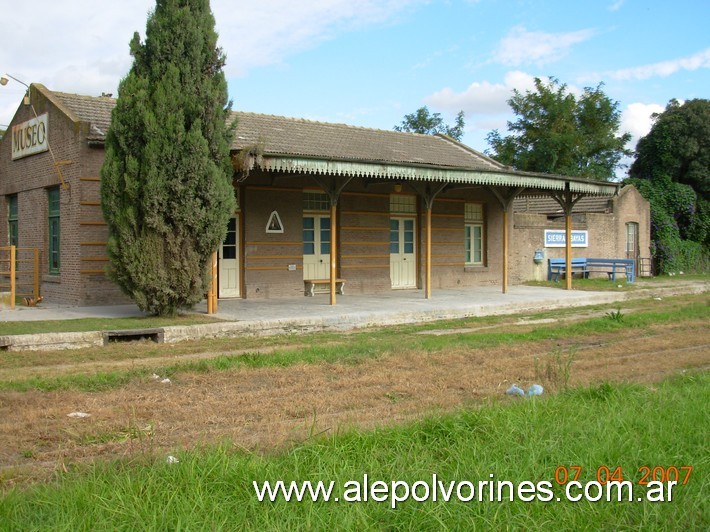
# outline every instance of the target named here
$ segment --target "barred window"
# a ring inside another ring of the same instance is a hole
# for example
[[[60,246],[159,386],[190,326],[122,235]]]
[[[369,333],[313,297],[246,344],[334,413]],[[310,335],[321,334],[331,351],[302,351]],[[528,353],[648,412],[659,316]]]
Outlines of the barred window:
[[[48,222],[49,274],[60,274],[60,191],[58,187],[48,189]]]
[[[19,244],[18,210],[18,199],[17,195],[12,195],[7,197],[8,205],[8,239],[9,245],[17,247]]]
[[[390,212],[393,214],[403,214],[416,215],[416,196],[412,195],[396,194],[390,194]]]
[[[304,191],[303,202],[303,211],[328,211],[330,208],[330,202],[327,194],[322,192],[308,191]]]

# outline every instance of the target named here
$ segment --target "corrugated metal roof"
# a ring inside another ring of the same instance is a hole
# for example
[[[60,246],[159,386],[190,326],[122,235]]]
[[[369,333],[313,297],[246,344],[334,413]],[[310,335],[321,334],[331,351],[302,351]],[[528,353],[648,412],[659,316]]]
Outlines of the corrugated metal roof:
[[[515,212],[524,212],[549,215],[558,215],[563,216],[564,212],[559,204],[553,198],[537,197],[531,197],[527,198],[515,198],[513,208]],[[595,197],[591,196],[580,199],[575,205],[572,212],[575,213],[608,213],[612,210],[610,197]]]

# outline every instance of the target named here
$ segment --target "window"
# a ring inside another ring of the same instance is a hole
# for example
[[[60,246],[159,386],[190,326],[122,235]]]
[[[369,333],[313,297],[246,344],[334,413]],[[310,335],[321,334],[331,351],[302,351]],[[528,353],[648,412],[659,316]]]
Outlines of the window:
[[[417,211],[416,202],[417,198],[413,195],[395,194],[390,194],[390,213],[395,214],[416,215]]]
[[[303,211],[330,211],[330,201],[326,193],[312,191],[314,192],[304,192],[303,201]]]
[[[58,274],[60,271],[60,191],[58,187],[48,189],[48,220],[49,274]]]
[[[484,210],[483,205],[476,203],[465,203],[465,261],[466,265],[485,266],[485,233]]]
[[[330,253],[331,232],[330,223],[330,217],[323,215],[315,215],[311,216],[304,216],[303,221],[303,255],[315,255],[318,253],[322,255],[326,255]]]
[[[8,242],[10,246],[19,246],[18,208],[18,199],[17,195],[8,196]]]

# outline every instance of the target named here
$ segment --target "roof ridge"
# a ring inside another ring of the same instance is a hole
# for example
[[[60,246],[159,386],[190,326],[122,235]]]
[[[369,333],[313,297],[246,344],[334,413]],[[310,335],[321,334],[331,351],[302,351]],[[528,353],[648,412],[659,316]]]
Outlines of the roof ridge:
[[[436,133],[434,136],[440,137],[456,146],[461,149],[483,159],[487,161],[491,164],[501,169],[512,170],[513,168],[500,162],[489,156],[467,145],[448,135],[441,133]]]
[[[66,93],[68,92],[49,90],[53,93],[61,97],[63,96],[76,97],[84,99],[109,100],[115,101],[118,99],[112,96],[107,96],[103,95],[99,96],[88,95],[75,93]]]
[[[365,126],[361,126],[339,122],[333,122],[311,119],[300,117],[294,117],[283,115],[277,115],[270,113],[261,113],[257,112],[232,110],[232,113],[240,115],[249,115],[257,117],[262,117],[273,118],[303,123],[307,123],[317,125],[336,126],[340,126],[351,129],[406,135],[428,138],[434,138],[440,135],[434,135],[411,132],[406,132]]]

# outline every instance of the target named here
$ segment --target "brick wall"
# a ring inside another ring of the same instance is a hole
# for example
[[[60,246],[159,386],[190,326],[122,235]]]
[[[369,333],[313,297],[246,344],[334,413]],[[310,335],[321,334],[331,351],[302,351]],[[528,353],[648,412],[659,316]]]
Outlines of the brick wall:
[[[634,187],[626,186],[611,202],[611,213],[591,213],[573,214],[572,230],[588,230],[589,246],[585,248],[572,247],[572,257],[615,258],[626,258],[626,223],[639,223],[639,244],[641,257],[650,257],[650,205]],[[544,214],[515,213],[511,247],[511,281],[518,283],[547,276],[547,260],[541,265],[534,264],[533,257],[536,250],[542,250],[546,258],[565,258],[565,248],[544,248],[544,229],[565,230],[565,224],[563,216],[550,221]]]
[[[48,113],[48,139],[51,150],[12,161],[11,156],[11,134],[6,135],[0,142],[0,216],[3,226],[0,236],[0,245],[7,245],[7,195],[17,194],[19,246],[40,249],[41,293],[47,302],[77,305],[128,302],[117,286],[96,270],[103,270],[106,265],[106,251],[107,229],[101,214],[98,177],[104,156],[103,149],[91,149],[86,142],[87,124],[75,122],[42,92],[33,88],[31,101],[38,115]],[[60,186],[60,274],[50,274],[48,260],[48,187]],[[35,117],[31,107],[21,105],[13,120],[13,124],[21,123]],[[95,246],[84,246],[85,241],[97,242]]]
[[[106,246],[108,232],[100,206],[100,171],[104,158],[104,149],[87,146],[87,124],[75,122],[35,89],[32,98],[38,114],[49,112],[49,141],[66,183],[61,190],[61,273],[53,276],[48,273],[48,221],[47,188],[61,183],[49,152],[11,161],[11,134],[0,140],[0,218],[4,228],[0,233],[0,246],[7,245],[7,195],[18,195],[20,246],[41,249],[41,291],[47,301],[69,304],[107,304],[130,301],[103,273],[108,265]],[[303,191],[318,189],[313,178],[290,174],[273,176],[254,171],[241,187],[242,297],[251,298],[303,297]],[[501,284],[502,266],[503,213],[497,199],[483,187],[452,190],[435,198],[432,213],[432,288],[449,288]],[[377,293],[390,290],[390,196],[396,187],[390,182],[368,182],[358,178],[349,183],[339,199],[337,220],[339,276],[346,279],[346,293]],[[650,217],[648,203],[632,187],[626,187],[614,201],[611,214],[583,214],[574,216],[574,229],[588,229],[590,248],[572,248],[574,257],[625,257],[626,223],[639,223],[641,256],[650,256]],[[536,249],[543,249],[547,257],[564,257],[564,248],[544,248],[544,229],[564,229],[564,220],[549,220],[543,215],[517,213],[509,218],[510,283],[514,284],[543,276],[542,268],[532,262]],[[484,208],[484,266],[467,266],[464,262],[465,202],[481,203]],[[416,256],[417,286],[422,289],[426,273],[426,220],[422,197],[416,199]],[[272,211],[277,211],[283,224],[283,233],[266,233],[266,226]],[[12,123],[20,123],[34,117],[30,108],[21,105]],[[414,193],[405,185],[403,193]]]

